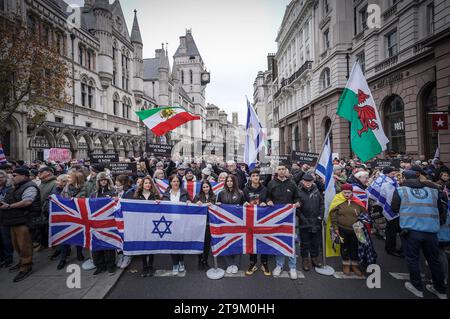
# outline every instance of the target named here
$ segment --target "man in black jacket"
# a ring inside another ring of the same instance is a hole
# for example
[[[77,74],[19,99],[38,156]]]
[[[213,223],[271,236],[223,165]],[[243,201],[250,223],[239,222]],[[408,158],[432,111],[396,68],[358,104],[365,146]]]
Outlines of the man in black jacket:
[[[32,268],[33,247],[30,232],[27,225],[29,221],[30,215],[40,213],[41,205],[40,200],[39,189],[35,183],[30,180],[30,173],[28,169],[23,168],[19,168],[13,171],[13,176],[14,188],[6,194],[4,202],[0,202],[0,223],[5,226],[10,226],[11,230],[11,237],[14,248],[20,258],[20,262],[15,266],[10,268],[10,272],[19,271],[18,275],[14,278],[14,282],[21,281],[30,275]]]
[[[250,179],[249,183],[245,186],[244,191],[244,195],[245,201],[244,205],[258,205],[262,207],[266,206],[267,194],[267,189],[262,184],[260,178],[260,174],[258,170],[254,170],[250,172]],[[266,276],[271,276],[271,272],[268,266],[268,255],[262,254],[261,257],[261,262],[262,264],[261,269]],[[257,269],[256,265],[257,261],[257,255],[253,253],[250,257],[250,264],[246,273],[248,275],[252,275]]]
[[[277,167],[277,176],[273,180],[269,182],[268,187],[268,199],[267,203],[270,207],[275,204],[293,204],[296,208],[300,207],[300,203],[299,190],[296,184],[291,180],[286,177],[287,171],[285,166],[282,165]],[[276,263],[277,265],[272,274],[276,277],[280,276],[282,270],[284,266],[285,260],[284,256],[276,256]],[[296,257],[288,257],[290,272],[290,278],[294,280],[298,278],[297,274],[296,265]]]
[[[297,215],[299,218],[299,227],[301,242],[301,248],[302,266],[305,271],[309,271],[311,267],[311,257],[313,266],[318,267],[323,267],[318,258],[319,254],[319,248],[321,240],[321,226],[324,215],[324,203],[322,195],[318,188],[314,183],[314,176],[307,172],[303,177],[299,187],[299,194],[302,205],[301,207],[297,209]]]
[[[240,190],[243,190],[247,181],[247,179],[244,173],[239,169],[237,169],[237,165],[235,161],[231,160],[227,162],[227,166],[228,174],[231,175],[235,175],[238,180],[238,186]]]

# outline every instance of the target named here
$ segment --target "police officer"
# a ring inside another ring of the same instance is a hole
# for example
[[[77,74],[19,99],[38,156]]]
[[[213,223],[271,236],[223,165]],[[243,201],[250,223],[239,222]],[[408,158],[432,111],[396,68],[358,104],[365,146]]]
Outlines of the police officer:
[[[19,271],[18,275],[14,278],[14,282],[19,282],[29,276],[32,270],[32,265],[33,249],[31,237],[29,229],[27,225],[31,215],[40,214],[41,205],[40,202],[39,190],[36,184],[30,180],[30,173],[28,169],[24,168],[18,168],[13,171],[13,176],[14,188],[6,194],[4,201],[0,203],[0,214],[1,224],[5,226],[10,226],[12,242],[15,250],[18,254],[20,258],[20,262],[9,270],[12,272]]]
[[[446,204],[447,200],[437,188],[433,188],[420,182],[418,173],[411,170],[405,170],[403,173],[405,180],[402,185],[394,193],[391,207],[394,211],[399,211],[401,234],[403,241],[404,251],[410,274],[410,282],[405,282],[405,288],[418,297],[423,298],[423,288],[421,279],[420,262],[420,250],[422,250],[427,261],[432,275],[432,285],[426,285],[427,290],[434,294],[441,299],[447,299],[446,292],[446,286],[444,282],[444,274],[439,261],[439,250],[437,234],[440,229],[440,225],[444,224],[446,219]]]

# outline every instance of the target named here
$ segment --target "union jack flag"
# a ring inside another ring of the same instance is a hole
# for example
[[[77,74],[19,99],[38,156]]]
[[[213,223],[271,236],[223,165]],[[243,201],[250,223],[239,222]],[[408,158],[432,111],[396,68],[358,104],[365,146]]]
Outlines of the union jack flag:
[[[184,181],[183,187],[186,189],[192,200],[195,196],[201,192],[201,181]],[[223,182],[210,182],[213,191],[215,195],[218,195],[223,189],[225,183]]]
[[[169,181],[166,179],[157,179],[155,178],[154,180],[156,188],[157,188],[160,194],[160,195],[164,194],[169,187]]]
[[[218,256],[238,254],[260,254],[294,256],[295,252],[294,244],[295,224],[294,214],[295,210],[292,205],[264,207],[250,205],[246,206],[223,205],[219,206],[211,205],[209,209],[210,228],[212,240],[212,252],[214,256]]]
[[[3,148],[3,146],[1,143],[0,145],[0,164],[4,164],[8,162],[7,161]]]
[[[353,188],[353,192],[354,196],[361,200],[365,205],[366,209],[368,206],[368,194],[367,190],[362,189],[359,185],[355,184],[352,184]]]
[[[122,249],[123,245],[123,232],[124,226],[123,219],[120,213],[120,204],[118,198],[105,198],[93,199],[83,198],[65,199],[55,195],[50,196],[50,246],[56,246],[62,244],[77,245],[93,251],[109,249]]]

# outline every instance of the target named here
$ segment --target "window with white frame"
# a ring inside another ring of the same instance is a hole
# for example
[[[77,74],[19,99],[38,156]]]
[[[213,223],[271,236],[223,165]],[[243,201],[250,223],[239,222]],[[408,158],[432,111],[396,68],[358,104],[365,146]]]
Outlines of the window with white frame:
[[[393,30],[385,36],[386,46],[386,56],[389,57],[395,56],[398,52],[398,45],[397,34],[397,30]]]
[[[320,78],[320,86],[322,90],[327,88],[330,87],[331,83],[330,73],[330,69],[329,68],[325,68],[322,72]]]
[[[324,50],[328,50],[330,47],[329,33],[329,29],[328,29],[326,30],[325,30],[323,34],[324,42]]]
[[[361,67],[362,72],[365,73],[365,51],[363,51],[359,53],[356,56],[356,58],[359,63]]]

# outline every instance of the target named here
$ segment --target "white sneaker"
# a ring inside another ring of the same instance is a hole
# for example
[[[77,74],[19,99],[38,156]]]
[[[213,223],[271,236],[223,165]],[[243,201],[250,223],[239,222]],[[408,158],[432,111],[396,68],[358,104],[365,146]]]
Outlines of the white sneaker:
[[[237,274],[238,272],[238,267],[235,265],[231,266],[232,268],[232,274]]]
[[[173,276],[177,276],[179,272],[179,268],[178,265],[174,265],[173,267],[172,274]]]
[[[278,266],[273,270],[273,276],[275,277],[279,277],[282,271],[282,267]]]
[[[293,280],[299,279],[298,278],[297,270],[295,269],[290,269],[290,278]]]
[[[433,286],[432,284],[427,284],[426,287],[427,290],[435,295],[440,299],[442,299],[444,300],[448,299],[446,294],[439,293]]]
[[[404,287],[416,296],[420,298],[423,298],[423,292],[417,289],[409,282],[405,282]]]
[[[127,268],[131,263],[132,259],[132,256],[123,256],[123,259],[120,265],[120,268],[123,269]]]
[[[233,270],[233,266],[229,266],[228,268],[227,266],[226,273],[228,274],[232,274]]]
[[[185,266],[184,262],[179,262],[179,270],[178,268],[179,272],[184,272],[185,270]]]
[[[89,259],[82,264],[82,269],[85,270],[92,270],[96,268],[96,266],[94,264],[92,259],[91,258]]]
[[[117,259],[116,266],[120,268],[123,261],[124,255],[122,254],[118,254]]]

